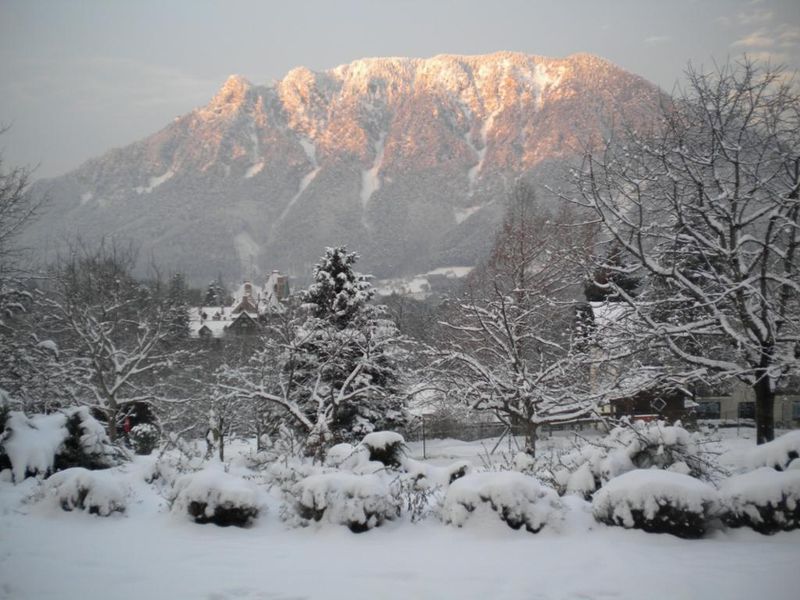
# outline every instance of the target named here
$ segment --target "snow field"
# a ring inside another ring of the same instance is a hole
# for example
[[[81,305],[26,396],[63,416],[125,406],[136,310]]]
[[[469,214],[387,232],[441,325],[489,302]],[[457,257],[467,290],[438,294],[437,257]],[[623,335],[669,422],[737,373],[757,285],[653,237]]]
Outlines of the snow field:
[[[704,539],[690,541],[605,525],[593,519],[591,504],[578,495],[559,496],[534,478],[516,471],[486,471],[479,461],[487,442],[431,441],[437,464],[404,456],[401,470],[370,461],[362,445],[340,445],[330,449],[324,465],[282,459],[257,472],[246,468],[248,448],[232,446],[228,465],[170,455],[137,457],[118,468],[84,473],[117,482],[125,492],[126,511],[103,519],[79,510],[64,512],[48,503],[35,501],[53,480],[82,481],[84,469],[63,471],[41,484],[32,477],[15,486],[6,475],[0,481],[0,598],[106,598],[110,589],[116,598],[284,598],[575,598],[753,598],[794,598],[800,579],[796,566],[799,531],[763,536],[748,529],[711,529]],[[627,477],[641,491],[623,494],[624,501],[647,508],[648,497],[674,497],[703,505],[708,485],[691,477],[662,469],[639,469],[614,478],[595,494],[595,503]],[[194,524],[182,506],[211,499],[219,503],[231,500],[260,507],[260,514],[245,528]],[[436,509],[415,522],[405,502],[412,496]],[[308,518],[298,529],[294,501],[322,511],[320,519]],[[550,453],[563,445],[557,438],[541,445]],[[418,444],[409,443],[408,455],[417,456]],[[776,475],[792,477],[800,471],[790,470]],[[347,530],[353,522],[360,535]],[[747,491],[748,485],[738,484],[733,488]],[[440,519],[460,527],[444,527]]]

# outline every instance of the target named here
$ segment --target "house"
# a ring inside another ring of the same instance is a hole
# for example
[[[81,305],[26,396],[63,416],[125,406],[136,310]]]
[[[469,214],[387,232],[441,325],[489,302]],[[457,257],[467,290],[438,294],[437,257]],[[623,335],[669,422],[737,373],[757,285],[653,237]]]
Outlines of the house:
[[[698,419],[720,425],[749,425],[754,424],[755,414],[755,399],[754,390],[743,382],[737,382],[728,390],[703,390],[696,397],[697,407],[696,411]],[[774,405],[774,415],[775,427],[783,429],[793,429],[800,428],[800,394],[795,389],[777,390]]]
[[[624,303],[603,301],[588,303],[579,307],[577,316],[587,330],[587,336],[592,340],[594,356],[599,359],[607,359],[592,366],[590,372],[591,387],[594,391],[605,396],[600,408],[602,415],[615,418],[626,417],[643,420],[665,420],[671,422],[693,418],[696,405],[689,391],[670,379],[668,371],[664,367],[656,365],[639,364],[630,357],[613,360],[613,356],[625,356],[633,350],[631,341],[636,336],[636,319],[631,308]]]
[[[247,279],[233,294],[233,302],[230,307],[220,306],[203,306],[190,309],[190,337],[205,340],[224,338],[229,335],[241,336],[258,334],[262,327],[262,322],[269,320],[270,316],[284,312],[286,308],[285,303],[289,296],[289,278],[278,271],[274,271],[260,289]]]
[[[239,289],[234,295],[234,304],[231,311],[233,314],[248,313],[258,314],[258,301],[253,292],[253,287],[251,281],[245,281]]]
[[[226,326],[226,334],[239,335],[250,335],[257,334],[261,328],[261,327],[256,318],[249,313],[242,311]]]
[[[691,418],[722,425],[755,425],[755,396],[753,388],[737,380],[728,386],[720,385],[713,387],[697,386],[691,391],[671,382],[665,368],[655,366],[637,366],[633,369],[624,359],[593,366],[591,375],[593,388],[599,389],[609,381],[616,380],[615,387],[620,390],[613,393],[603,408],[603,413],[612,416],[628,416],[646,418],[664,418],[668,420]],[[625,346],[636,337],[636,320],[631,309],[623,303],[603,302],[590,302],[587,307],[591,313],[590,326],[598,357],[624,354]],[[788,381],[784,388],[777,390],[774,405],[775,427],[785,429],[800,428],[800,381]]]

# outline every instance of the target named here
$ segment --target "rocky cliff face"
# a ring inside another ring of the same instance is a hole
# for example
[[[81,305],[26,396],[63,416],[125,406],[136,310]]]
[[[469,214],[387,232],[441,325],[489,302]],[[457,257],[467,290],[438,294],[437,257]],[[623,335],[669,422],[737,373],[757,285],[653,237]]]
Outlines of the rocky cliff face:
[[[362,267],[383,278],[445,265],[473,264],[490,245],[508,190],[518,176],[547,179],[548,167],[579,152],[583,144],[602,135],[613,121],[652,113],[659,91],[651,84],[596,57],[581,54],[558,60],[511,52],[480,56],[440,56],[429,59],[389,58],[364,59],[320,73],[300,67],[270,86],[257,86],[236,75],[229,78],[209,104],[177,119],[160,132],[127,147],[111,151],[64,176],[37,184],[35,192],[48,191],[52,208],[30,231],[30,242],[41,248],[56,248],[60,239],[80,233],[85,239],[111,234],[138,240],[144,255],[199,282],[223,272],[227,277],[250,276],[276,268],[302,275],[327,245],[343,243],[363,254]]]

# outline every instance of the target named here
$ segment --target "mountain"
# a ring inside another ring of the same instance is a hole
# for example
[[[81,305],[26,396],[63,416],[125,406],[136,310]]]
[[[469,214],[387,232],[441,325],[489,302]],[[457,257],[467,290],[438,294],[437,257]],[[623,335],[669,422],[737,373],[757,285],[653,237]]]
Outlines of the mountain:
[[[304,275],[327,245],[344,243],[362,255],[361,267],[383,278],[444,266],[474,264],[491,244],[509,188],[520,175],[539,182],[549,179],[554,166],[578,153],[583,143],[603,135],[614,120],[652,113],[660,92],[654,85],[595,56],[580,54],[558,59],[504,52],[482,56],[439,56],[429,59],[395,58],[362,59],[321,73],[298,67],[271,85],[254,85],[238,75],[229,78],[209,104],[179,118],[152,136],[89,161],[71,173],[35,184],[34,193],[48,193],[51,209],[30,229],[28,242],[40,249],[58,250],[59,241],[77,234],[89,241],[108,233],[137,240],[143,257],[182,271],[194,282],[204,282],[222,273],[229,279],[252,276],[277,269]]]

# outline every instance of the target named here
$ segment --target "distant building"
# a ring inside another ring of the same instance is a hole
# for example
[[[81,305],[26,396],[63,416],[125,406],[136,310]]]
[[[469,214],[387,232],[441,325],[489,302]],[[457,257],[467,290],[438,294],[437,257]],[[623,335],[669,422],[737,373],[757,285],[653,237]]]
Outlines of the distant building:
[[[220,306],[203,306],[190,309],[190,337],[201,339],[210,339],[223,338],[229,335],[253,335],[260,331],[264,322],[268,321],[271,316],[283,313],[286,309],[285,303],[289,298],[290,290],[288,277],[278,271],[273,271],[260,289],[246,279],[233,295],[233,302],[230,307]]]

